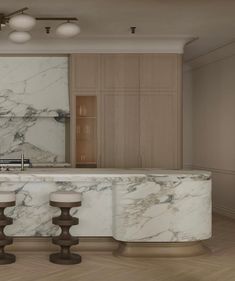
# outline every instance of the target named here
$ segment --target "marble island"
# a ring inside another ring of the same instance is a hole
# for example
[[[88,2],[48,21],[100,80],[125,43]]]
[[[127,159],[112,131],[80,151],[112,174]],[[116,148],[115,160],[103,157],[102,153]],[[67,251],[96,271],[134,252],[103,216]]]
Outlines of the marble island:
[[[129,169],[125,170],[113,169],[82,169],[60,168],[37,169],[32,168],[22,172],[0,172],[0,190],[15,191],[17,200],[16,207],[9,209],[7,214],[15,219],[14,224],[6,229],[9,235],[20,236],[48,236],[55,235],[58,231],[57,227],[52,224],[51,217],[57,215],[58,210],[49,206],[49,193],[59,190],[77,191],[82,193],[82,207],[72,209],[72,215],[79,217],[80,224],[71,229],[72,235],[87,236],[107,236],[123,242],[190,242],[203,240],[211,237],[211,174],[203,171],[190,171],[174,170],[170,171],[150,169]]]

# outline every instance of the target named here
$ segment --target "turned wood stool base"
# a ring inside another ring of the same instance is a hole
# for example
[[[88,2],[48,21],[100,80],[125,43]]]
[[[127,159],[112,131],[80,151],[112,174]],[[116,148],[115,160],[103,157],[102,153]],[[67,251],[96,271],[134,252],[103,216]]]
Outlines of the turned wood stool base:
[[[4,265],[14,263],[16,260],[16,258],[14,254],[5,253],[1,253],[0,256],[0,265]]]
[[[61,235],[52,238],[52,242],[57,245],[61,246],[61,251],[58,253],[54,253],[50,255],[49,259],[52,263],[66,265],[78,264],[81,263],[81,256],[70,252],[70,247],[79,243],[79,239],[71,235],[69,231],[70,227],[78,224],[78,218],[72,217],[70,214],[70,209],[73,207],[77,207],[81,206],[80,194],[72,192],[53,192],[50,197],[50,205],[61,209],[61,215],[52,219],[53,224],[60,226],[61,230]],[[75,196],[73,197],[74,201],[71,201],[71,196]]]
[[[15,255],[7,253],[5,253],[5,249],[4,251],[5,246],[12,244],[13,240],[11,237],[6,236],[4,232],[4,228],[8,225],[10,225],[13,223],[13,219],[6,216],[5,217],[4,211],[6,207],[16,206],[15,205],[15,193],[11,192],[6,192],[2,191],[1,193],[0,191],[0,265],[10,264],[15,262],[17,260],[16,259]]]
[[[51,254],[49,259],[52,263],[64,265],[78,264],[81,263],[82,260],[80,255],[72,253],[68,254],[69,255],[64,255],[60,253],[53,253],[55,254]]]

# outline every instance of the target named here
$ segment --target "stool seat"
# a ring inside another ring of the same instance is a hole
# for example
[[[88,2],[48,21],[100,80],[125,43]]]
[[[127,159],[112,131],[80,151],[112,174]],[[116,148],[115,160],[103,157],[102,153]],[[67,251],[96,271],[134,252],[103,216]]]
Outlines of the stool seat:
[[[72,191],[58,191],[56,192],[52,192],[50,195],[50,201],[64,203],[66,203],[81,202],[81,193]]]
[[[16,196],[14,192],[6,191],[0,191],[0,203],[3,203],[12,202],[16,201]]]

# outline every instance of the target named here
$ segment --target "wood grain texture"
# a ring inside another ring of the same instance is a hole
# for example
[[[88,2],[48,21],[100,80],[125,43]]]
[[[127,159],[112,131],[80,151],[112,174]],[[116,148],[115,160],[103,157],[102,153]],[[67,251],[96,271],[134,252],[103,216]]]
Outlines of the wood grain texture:
[[[104,95],[103,100],[103,140],[102,167],[109,168],[134,168],[140,166],[139,159],[139,99],[138,95],[128,95],[128,93],[120,95]]]
[[[177,91],[177,87],[178,79],[177,75],[178,71],[178,59],[179,55],[175,54],[141,54],[140,57],[140,89],[143,91],[152,91],[154,92],[159,91],[163,93],[166,91]]]
[[[102,91],[108,91],[109,94],[113,94],[118,91],[121,91],[123,94],[128,91],[133,91],[136,93],[139,89],[139,54],[105,54],[101,56],[102,74],[102,78],[101,87]]]
[[[72,81],[71,86],[72,91],[78,93],[76,94],[81,94],[82,91],[83,95],[87,94],[86,93],[92,92],[92,95],[97,92],[98,88],[99,80],[99,55],[97,54],[73,54],[72,56],[71,71],[71,77]]]
[[[97,167],[112,168],[116,167],[123,168],[148,167],[169,168],[182,168],[182,91],[181,86],[182,56],[177,54],[72,54],[71,59],[71,153],[71,161],[75,166],[76,146],[76,135],[73,130],[76,126],[76,110],[74,95],[97,95]]]
[[[173,169],[177,168],[177,152],[178,148],[177,146],[178,142],[177,137],[177,114],[175,105],[177,101],[174,95],[168,92],[168,95],[164,94],[165,95],[142,95],[140,99],[140,152],[142,160],[142,168],[162,168]]]

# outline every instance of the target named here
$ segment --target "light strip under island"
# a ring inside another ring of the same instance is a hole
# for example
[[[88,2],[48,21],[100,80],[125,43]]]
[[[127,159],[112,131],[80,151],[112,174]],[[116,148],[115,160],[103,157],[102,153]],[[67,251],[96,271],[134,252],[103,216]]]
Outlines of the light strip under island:
[[[138,255],[138,249],[132,245],[149,245],[153,249],[153,243],[183,243],[190,243],[195,247],[194,242],[211,238],[211,173],[202,171],[165,170],[147,169],[127,169],[123,170],[115,169],[82,169],[60,168],[37,169],[32,168],[22,172],[0,172],[0,190],[15,191],[17,196],[17,202],[16,207],[9,209],[7,215],[14,217],[14,224],[6,229],[7,234],[14,236],[38,237],[55,235],[58,231],[57,227],[52,224],[51,218],[60,212],[49,206],[49,193],[59,190],[77,191],[82,193],[82,207],[78,209],[72,209],[72,215],[79,217],[79,225],[72,228],[71,233],[76,236],[95,237],[112,237],[121,242],[119,252],[124,255]]]

